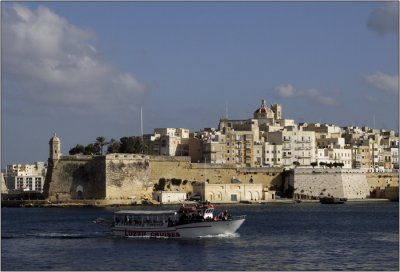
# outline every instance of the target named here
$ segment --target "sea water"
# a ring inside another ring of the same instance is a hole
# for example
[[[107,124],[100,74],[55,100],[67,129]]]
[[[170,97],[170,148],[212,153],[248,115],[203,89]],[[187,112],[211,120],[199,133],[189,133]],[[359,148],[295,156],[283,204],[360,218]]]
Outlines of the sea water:
[[[239,205],[225,205],[217,206],[217,211],[228,209],[232,215],[247,214],[247,219],[236,234],[192,239],[133,239],[113,237],[108,229],[93,223],[97,217],[111,218],[116,208],[2,208],[1,270],[8,270],[136,270],[202,270],[298,270],[399,270],[399,207],[397,202],[373,203],[349,203],[334,205],[323,205],[318,203]],[[133,209],[160,209],[160,207],[129,207]],[[163,205],[163,209],[178,208]]]

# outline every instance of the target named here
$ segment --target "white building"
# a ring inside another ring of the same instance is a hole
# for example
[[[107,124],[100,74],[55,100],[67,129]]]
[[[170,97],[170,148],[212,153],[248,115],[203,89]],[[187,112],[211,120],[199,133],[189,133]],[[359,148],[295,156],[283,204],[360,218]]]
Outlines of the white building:
[[[149,154],[155,155],[174,156],[187,156],[189,152],[189,129],[179,128],[156,128],[153,135],[144,135],[145,144],[149,147]]]
[[[263,146],[263,153],[264,151],[263,158],[263,162],[264,166],[281,166],[283,163],[283,154],[282,145],[278,144],[272,144],[268,142],[265,142]]]
[[[45,176],[47,169],[47,165],[43,162],[36,162],[33,164],[17,164],[7,165],[7,175],[10,176]]]
[[[36,162],[33,164],[13,164],[7,166],[7,175],[6,179],[7,185],[8,190],[12,191],[13,190],[19,190],[32,191],[43,192],[43,188],[45,180],[47,169],[47,165],[43,162]]]
[[[153,198],[153,200],[155,200],[163,204],[174,204],[183,202],[187,197],[186,192],[174,191],[155,191],[152,196]]]
[[[338,148],[325,148],[321,149],[318,149],[317,154],[316,161],[319,166],[320,164],[321,163],[343,163],[343,167],[341,168],[351,169],[352,167],[352,149]]]
[[[282,166],[293,167],[294,162],[298,162],[302,166],[309,166],[313,161],[314,163],[316,158],[315,153],[315,131],[304,131],[295,127],[287,127],[279,131],[271,132],[267,132],[267,140],[269,144],[282,146]]]
[[[262,184],[244,184],[240,183],[224,184],[210,184],[206,182],[196,182],[193,186],[193,195],[199,195],[202,201],[207,200],[211,202],[227,202],[250,201],[254,201],[263,199],[263,195]]]

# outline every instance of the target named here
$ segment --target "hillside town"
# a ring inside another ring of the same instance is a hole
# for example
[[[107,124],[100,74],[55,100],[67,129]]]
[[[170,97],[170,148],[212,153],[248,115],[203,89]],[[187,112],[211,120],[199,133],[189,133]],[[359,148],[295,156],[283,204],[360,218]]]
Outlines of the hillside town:
[[[218,128],[205,128],[200,131],[192,132],[184,128],[156,128],[152,134],[144,134],[142,137],[147,156],[185,157],[194,165],[209,165],[231,167],[238,169],[252,169],[254,173],[272,170],[282,172],[297,169],[312,169],[316,168],[331,169],[358,170],[365,173],[398,173],[399,167],[399,136],[398,132],[365,127],[340,127],[334,124],[306,123],[297,124],[291,119],[284,119],[282,106],[278,104],[267,105],[266,101],[262,100],[259,108],[255,109],[252,118],[241,120],[233,120],[224,118],[219,120]],[[23,192],[33,192],[41,194],[45,188],[46,176],[48,164],[44,162],[36,162],[32,164],[11,164],[1,173],[2,187],[2,194],[17,194]],[[55,134],[50,143],[50,158],[60,158],[61,154],[60,145],[60,140]],[[212,180],[208,180],[210,184],[216,183]],[[54,149],[51,144],[57,144]]]
[[[211,128],[205,128],[198,132],[191,132],[187,129],[181,128],[155,128],[153,134],[144,135],[144,140],[150,155],[181,156],[190,156],[192,163],[201,162],[216,164],[233,164],[239,167],[280,167],[285,168],[333,165],[349,169],[364,169],[368,171],[395,171],[399,169],[398,149],[399,145],[399,132],[381,130],[365,127],[340,127],[333,124],[309,124],[305,123],[295,124],[294,120],[282,118],[282,105],[274,104],[268,107],[265,100],[261,100],[261,107],[255,110],[252,118],[244,120],[237,120],[221,119],[217,129]]]

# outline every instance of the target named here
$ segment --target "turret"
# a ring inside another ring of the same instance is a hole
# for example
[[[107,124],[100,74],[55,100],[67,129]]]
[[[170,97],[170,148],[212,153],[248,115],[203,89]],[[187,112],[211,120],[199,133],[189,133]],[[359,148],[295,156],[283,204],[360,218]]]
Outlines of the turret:
[[[50,151],[49,158],[53,160],[57,160],[60,158],[61,154],[61,142],[59,138],[57,137],[55,133],[54,132],[54,136],[50,139],[49,143],[50,149],[49,149]]]

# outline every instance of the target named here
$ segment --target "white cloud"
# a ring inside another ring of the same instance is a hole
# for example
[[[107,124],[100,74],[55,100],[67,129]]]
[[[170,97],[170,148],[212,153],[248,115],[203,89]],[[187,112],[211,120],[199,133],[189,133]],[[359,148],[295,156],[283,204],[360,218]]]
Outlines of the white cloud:
[[[132,75],[126,72],[122,72],[102,59],[93,44],[94,36],[93,31],[78,28],[46,7],[41,6],[34,11],[20,4],[9,4],[2,9],[3,23],[2,29],[3,53],[3,80],[5,87],[3,91],[4,99],[11,99],[6,103],[22,103],[38,105],[49,108],[61,107],[74,112],[85,111],[108,112],[116,109],[131,108],[132,104],[140,98],[146,88]]]
[[[373,11],[368,18],[367,25],[371,30],[375,31],[380,34],[383,35],[387,33],[398,33],[399,19],[398,6],[398,2],[388,2]]]
[[[399,92],[399,77],[396,75],[390,75],[379,72],[377,72],[377,73],[369,75],[365,75],[363,76],[366,82],[370,85],[380,90],[386,91],[395,94]]]
[[[314,88],[303,90],[297,90],[293,85],[289,84],[285,85],[280,85],[275,87],[275,90],[281,97],[286,98],[293,98],[304,97],[310,99],[315,102],[326,105],[334,105],[336,102],[334,98],[327,96],[323,95],[319,90]]]
[[[275,89],[278,93],[280,96],[285,97],[290,97],[294,95],[295,94],[295,90],[293,86],[290,84],[286,84],[288,85],[280,85],[275,87]]]

